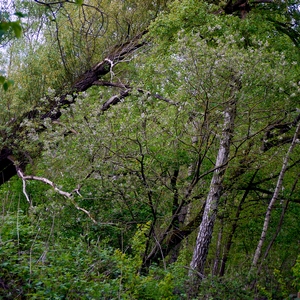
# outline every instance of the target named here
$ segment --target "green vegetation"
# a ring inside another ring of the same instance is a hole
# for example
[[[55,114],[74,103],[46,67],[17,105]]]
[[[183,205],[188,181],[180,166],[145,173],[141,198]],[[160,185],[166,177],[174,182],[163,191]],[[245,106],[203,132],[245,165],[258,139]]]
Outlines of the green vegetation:
[[[286,299],[300,290],[299,237],[299,159],[300,113],[299,6],[291,1],[206,1],[202,0],[164,1],[112,1],[87,0],[83,1],[13,1],[15,12],[0,7],[0,41],[3,49],[0,53],[0,85],[0,171],[0,299]]]

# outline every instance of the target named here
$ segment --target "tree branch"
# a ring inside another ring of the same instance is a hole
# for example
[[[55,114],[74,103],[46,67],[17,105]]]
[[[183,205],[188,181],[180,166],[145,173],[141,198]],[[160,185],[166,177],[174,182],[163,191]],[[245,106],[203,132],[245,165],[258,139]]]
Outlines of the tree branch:
[[[60,110],[62,106],[66,106],[70,105],[76,101],[76,93],[85,91],[92,86],[99,84],[99,78],[109,73],[111,69],[111,62],[115,65],[119,63],[136,50],[145,45],[145,41],[142,38],[148,31],[143,31],[130,40],[113,48],[110,54],[103,60],[95,65],[76,80],[68,93],[59,96],[59,101],[49,101],[49,104],[44,108],[43,112],[39,112],[39,110],[35,108],[30,111],[25,113],[16,119],[12,120],[11,124],[7,125],[11,127],[10,134],[4,132],[0,134],[4,145],[15,145],[15,141],[19,139],[19,135],[23,130],[20,125],[25,119],[31,119],[42,120],[46,118],[50,118],[53,120],[57,120],[60,118],[61,114]],[[7,181],[13,176],[17,174],[17,172],[13,164],[8,157],[10,155],[14,153],[22,163],[22,167],[26,165],[26,161],[20,158],[22,152],[13,151],[12,146],[0,149],[0,186]],[[121,92],[121,98],[110,99],[108,103],[103,107],[103,111],[107,109],[112,105],[118,103],[123,96],[127,93]],[[72,95],[71,99],[67,99],[67,95]],[[43,2],[39,1],[41,5]],[[44,130],[42,127],[41,131]]]
[[[93,223],[97,224],[97,221],[92,217],[90,212],[85,209],[80,207],[75,201],[72,193],[66,192],[57,187],[54,182],[53,182],[46,178],[32,175],[25,175],[21,168],[20,168],[15,160],[11,155],[7,158],[12,162],[13,162],[17,171],[17,175],[22,179],[23,183],[23,192],[27,200],[30,204],[30,206],[32,206],[32,202],[30,200],[26,191],[26,181],[28,180],[32,180],[39,181],[51,186],[57,193],[61,195],[70,200],[77,210],[79,210],[85,213],[93,222]],[[74,191],[78,193],[80,195],[76,188]]]

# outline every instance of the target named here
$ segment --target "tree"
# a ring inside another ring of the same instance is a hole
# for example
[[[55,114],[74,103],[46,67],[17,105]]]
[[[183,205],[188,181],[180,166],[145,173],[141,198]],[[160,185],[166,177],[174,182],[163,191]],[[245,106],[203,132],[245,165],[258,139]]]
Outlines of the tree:
[[[217,155],[214,173],[211,181],[208,195],[206,201],[205,208],[199,230],[191,263],[191,277],[197,277],[192,273],[195,271],[199,272],[200,276],[203,276],[205,264],[213,232],[216,215],[218,208],[218,203],[222,194],[222,183],[226,167],[229,161],[230,153],[231,140],[234,130],[234,122],[236,111],[236,94],[240,87],[240,80],[233,75],[233,79],[230,85],[231,90],[228,101],[225,105],[224,116],[224,122],[222,132],[220,139],[220,147]],[[197,287],[197,284],[193,283],[194,287]]]
[[[286,148],[292,140],[300,117],[296,102],[299,66],[295,62],[298,56],[295,40],[291,39],[292,25],[284,35],[277,22],[287,24],[291,21],[289,13],[279,12],[283,5],[267,1],[250,3],[241,1],[225,4],[200,1],[174,1],[162,14],[158,14],[166,3],[147,2],[150,11],[129,2],[107,2],[89,1],[77,6],[67,0],[55,3],[36,1],[40,10],[34,17],[49,20],[40,28],[43,38],[38,46],[27,42],[28,34],[20,44],[11,49],[14,61],[19,63],[11,68],[19,89],[5,93],[1,105],[1,184],[5,183],[17,172],[25,186],[20,189],[34,210],[42,206],[60,205],[73,212],[68,217],[77,239],[89,219],[94,225],[86,225],[92,237],[109,239],[110,245],[130,252],[132,240],[137,224],[143,224],[143,245],[139,254],[142,258],[138,265],[144,275],[150,272],[154,262],[168,269],[168,262],[182,261],[182,256],[187,250],[186,266],[191,261],[191,274],[207,275],[213,264],[215,275],[221,260],[219,273],[225,277],[232,275],[231,269],[255,251],[254,238],[259,235],[259,223],[280,172],[277,161],[284,157]],[[296,150],[286,171],[287,178],[286,191],[296,202],[297,187],[292,187],[298,160]],[[66,198],[37,196],[51,193],[52,188]],[[199,227],[199,237],[194,244],[195,232]],[[18,47],[28,54],[25,59],[19,51]],[[253,230],[251,240],[247,235],[247,229]],[[251,264],[245,263],[244,268],[248,271]],[[194,296],[199,291],[195,285]],[[42,188],[42,182],[49,185]]]

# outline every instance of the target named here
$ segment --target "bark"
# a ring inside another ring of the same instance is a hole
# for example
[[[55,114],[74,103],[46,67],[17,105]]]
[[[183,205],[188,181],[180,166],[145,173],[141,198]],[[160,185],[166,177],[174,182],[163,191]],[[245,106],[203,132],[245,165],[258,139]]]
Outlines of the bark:
[[[272,209],[277,199],[282,188],[283,180],[285,174],[288,166],[288,163],[289,157],[293,150],[296,144],[300,129],[300,122],[299,122],[296,129],[292,142],[284,158],[280,174],[279,175],[273,196],[268,206],[266,213],[262,230],[261,236],[259,241],[253,258],[252,267],[256,267],[260,257],[262,249],[267,233],[268,228],[270,221]]]
[[[219,200],[222,192],[223,186],[222,188],[223,177],[229,157],[229,153],[231,137],[233,128],[234,114],[235,116],[233,105],[230,105],[230,109],[225,112],[225,116],[224,127],[220,146],[217,157],[216,164],[217,169],[215,170],[210,186],[210,190],[207,199],[204,213],[202,221],[200,225],[199,232],[197,239],[191,264],[191,269],[203,273],[205,263],[211,238],[217,210]]]
[[[231,88],[231,93],[229,101],[225,104],[226,106],[224,113],[224,121],[222,133],[220,140],[220,144],[215,165],[215,170],[211,181],[209,193],[207,198],[202,221],[200,225],[191,263],[190,266],[190,282],[189,297],[193,297],[196,295],[201,279],[203,278],[204,268],[212,236],[217,212],[219,201],[223,188],[222,184],[226,168],[229,158],[231,141],[234,128],[234,123],[236,112],[236,99],[235,95],[240,85],[237,79],[234,78],[234,83]]]
[[[107,57],[102,61],[95,65],[89,70],[84,73],[73,85],[73,90],[77,92],[81,92],[86,90],[90,87],[94,85],[94,83],[98,81],[99,77],[108,74],[112,70],[114,66],[121,62],[131,53],[145,45],[145,41],[141,39],[148,31],[144,31],[138,35],[131,40],[115,47]]]

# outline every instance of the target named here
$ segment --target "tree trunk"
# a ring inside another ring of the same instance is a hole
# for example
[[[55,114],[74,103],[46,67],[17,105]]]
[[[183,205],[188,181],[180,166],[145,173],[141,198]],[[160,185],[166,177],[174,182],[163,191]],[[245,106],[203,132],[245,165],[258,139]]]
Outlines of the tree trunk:
[[[207,197],[206,204],[201,224],[200,225],[195,247],[190,267],[190,280],[191,284],[189,292],[189,296],[195,296],[200,282],[204,272],[204,268],[213,232],[219,201],[222,193],[223,187],[222,185],[225,171],[228,163],[232,135],[234,127],[234,121],[236,113],[236,99],[235,94],[239,86],[238,82],[235,78],[234,83],[231,89],[231,93],[229,101],[226,104],[226,108],[224,112],[224,121],[219,150],[217,156],[214,173],[211,181],[209,193]]]
[[[272,239],[268,245],[263,256],[263,259],[258,269],[258,274],[260,273],[263,263],[263,262],[267,257],[269,253],[271,248],[275,241],[278,235],[279,234],[283,224],[285,214],[288,208],[290,202],[290,198],[289,198],[287,199],[286,199],[284,204],[282,210],[280,218],[276,231],[273,236]],[[289,197],[292,197],[292,195],[294,191],[299,180],[299,178],[300,174],[299,173],[294,183],[291,191]]]
[[[252,267],[256,267],[262,250],[263,244],[265,240],[268,228],[270,222],[271,212],[274,205],[279,195],[280,190],[282,189],[283,179],[284,176],[287,169],[287,168],[289,157],[295,146],[297,142],[297,138],[300,130],[300,122],[299,122],[296,129],[292,142],[285,157],[284,158],[280,174],[279,175],[274,193],[272,198],[268,206],[266,213],[262,231],[261,236],[259,241],[253,258]]]

